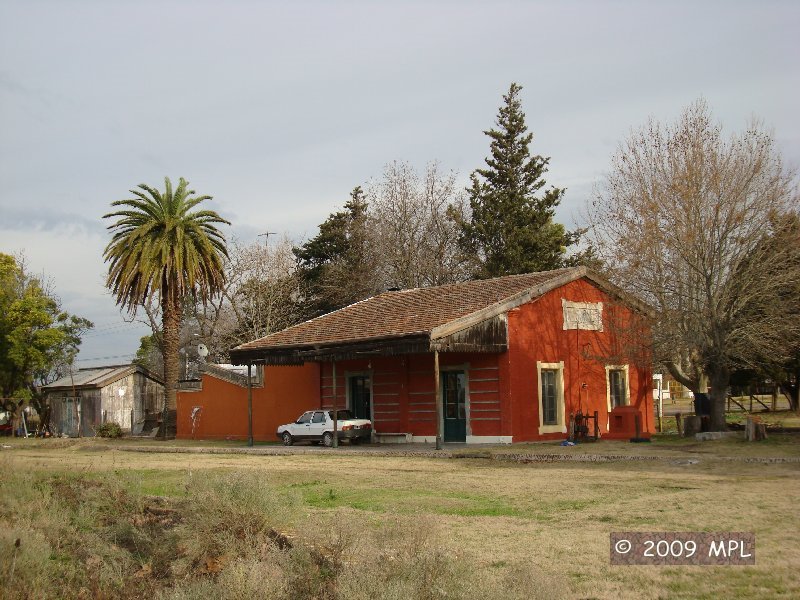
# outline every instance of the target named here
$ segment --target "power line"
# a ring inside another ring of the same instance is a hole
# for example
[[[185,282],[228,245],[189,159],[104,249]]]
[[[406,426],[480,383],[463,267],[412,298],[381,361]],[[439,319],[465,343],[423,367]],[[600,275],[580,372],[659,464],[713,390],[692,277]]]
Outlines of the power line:
[[[89,330],[80,337],[93,337],[107,335],[112,335],[120,333],[132,332],[140,327],[121,326],[116,328],[108,328],[101,330]]]
[[[97,357],[80,359],[76,359],[75,363],[76,362],[83,362],[104,360],[115,359],[121,358],[130,359],[136,356],[135,352],[130,354],[116,355],[111,356]]]

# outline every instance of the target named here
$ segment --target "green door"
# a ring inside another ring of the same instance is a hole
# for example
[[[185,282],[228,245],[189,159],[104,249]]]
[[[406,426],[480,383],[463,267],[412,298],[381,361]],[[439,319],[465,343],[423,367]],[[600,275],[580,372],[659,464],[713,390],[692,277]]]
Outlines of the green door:
[[[349,377],[349,387],[350,407],[355,418],[360,419],[372,419],[371,412],[371,401],[370,378],[369,376],[358,375]]]
[[[444,442],[466,442],[466,374],[462,371],[442,371],[441,376],[441,389],[443,405],[444,423]]]

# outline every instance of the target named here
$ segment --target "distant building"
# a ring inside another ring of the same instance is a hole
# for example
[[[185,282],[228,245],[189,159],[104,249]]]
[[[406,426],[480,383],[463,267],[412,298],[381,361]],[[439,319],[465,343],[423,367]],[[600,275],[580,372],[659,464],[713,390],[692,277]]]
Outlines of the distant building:
[[[51,423],[54,433],[78,436],[78,424],[80,420],[80,435],[85,436],[95,436],[95,428],[104,423],[115,422],[126,432],[134,434],[149,433],[144,429],[148,423],[157,426],[163,406],[164,384],[160,379],[141,366],[135,365],[121,365],[80,369],[69,375],[43,387],[51,408]]]

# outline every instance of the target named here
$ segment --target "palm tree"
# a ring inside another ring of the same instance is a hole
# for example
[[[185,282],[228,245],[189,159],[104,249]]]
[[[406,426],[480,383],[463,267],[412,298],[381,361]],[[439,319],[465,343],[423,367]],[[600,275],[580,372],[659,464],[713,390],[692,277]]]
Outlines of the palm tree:
[[[130,191],[134,198],[112,202],[112,207],[123,207],[103,217],[119,219],[108,227],[114,234],[104,251],[104,260],[110,263],[106,284],[120,305],[134,315],[138,306],[157,295],[162,312],[165,393],[162,421],[163,434],[166,438],[168,407],[175,407],[179,368],[179,339],[183,302],[188,297],[205,303],[220,291],[224,282],[223,261],[227,254],[225,239],[215,224],[231,224],[212,210],[191,210],[210,196],[195,196],[195,191],[187,189],[189,183],[182,178],[174,192],[170,179],[166,177],[164,194],[144,183]]]

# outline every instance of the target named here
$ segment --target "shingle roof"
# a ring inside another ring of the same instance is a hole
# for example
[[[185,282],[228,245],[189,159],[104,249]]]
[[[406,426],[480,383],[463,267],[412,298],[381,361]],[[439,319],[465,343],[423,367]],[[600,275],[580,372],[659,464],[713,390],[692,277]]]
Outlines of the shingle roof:
[[[584,268],[571,268],[536,273],[507,276],[493,279],[470,281],[451,285],[386,292],[262,338],[238,346],[232,352],[356,342],[401,337],[417,334],[428,334],[436,328],[501,302],[523,292],[563,278],[577,278],[585,273]]]

